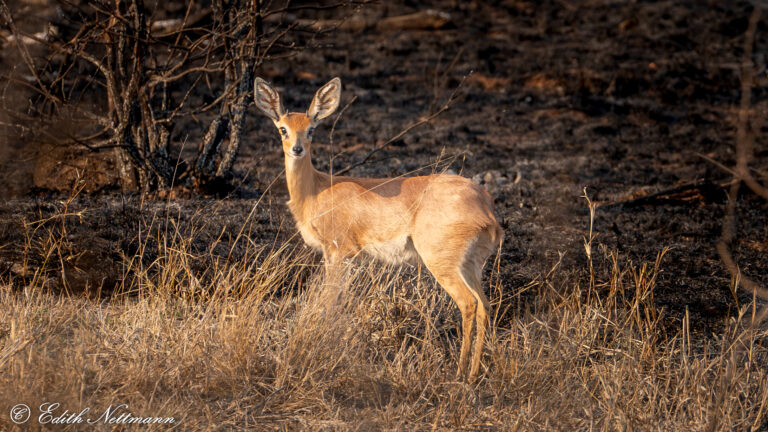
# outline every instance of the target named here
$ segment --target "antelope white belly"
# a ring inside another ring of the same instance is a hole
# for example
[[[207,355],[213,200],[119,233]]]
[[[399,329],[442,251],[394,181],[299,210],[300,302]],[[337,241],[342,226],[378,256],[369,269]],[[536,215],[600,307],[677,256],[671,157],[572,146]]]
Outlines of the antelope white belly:
[[[416,262],[418,256],[417,252],[409,235],[405,234],[387,241],[381,242],[369,243],[363,247],[363,251],[367,254],[377,259],[391,264],[408,263]]]

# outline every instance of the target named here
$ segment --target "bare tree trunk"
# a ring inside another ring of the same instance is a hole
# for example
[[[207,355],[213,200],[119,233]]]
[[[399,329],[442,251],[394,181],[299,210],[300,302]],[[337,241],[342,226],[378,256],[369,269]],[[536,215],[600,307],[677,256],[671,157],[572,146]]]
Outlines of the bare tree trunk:
[[[242,133],[245,121],[245,117],[247,109],[253,99],[253,63],[244,62],[241,66],[240,83],[238,87],[236,100],[231,108],[231,123],[228,146],[223,152],[219,165],[216,172],[216,177],[224,177],[229,176],[240,146]]]
[[[225,69],[225,89],[235,85],[234,94],[223,106],[219,114],[213,121],[199,146],[198,158],[195,165],[199,182],[210,179],[224,180],[229,177],[240,147],[246,112],[251,102],[253,93],[253,72],[256,62],[256,48],[261,37],[261,4],[259,0],[251,0],[252,19],[248,20],[249,15],[233,12],[242,9],[241,0],[232,0],[228,2],[220,0],[214,2],[213,10],[214,16],[229,37],[225,39],[225,53],[232,63]]]
[[[147,63],[149,33],[145,13],[143,0],[115,0],[114,16],[110,20],[111,27],[105,34],[108,55],[105,64],[110,112],[110,117],[116,124],[118,151],[123,154],[119,157],[124,186],[137,183],[144,190],[169,187],[173,178],[173,169],[169,158],[170,130],[166,125],[157,122],[148,91]],[[136,176],[125,167],[127,160],[135,168]],[[167,97],[163,97],[162,113],[167,110]]]

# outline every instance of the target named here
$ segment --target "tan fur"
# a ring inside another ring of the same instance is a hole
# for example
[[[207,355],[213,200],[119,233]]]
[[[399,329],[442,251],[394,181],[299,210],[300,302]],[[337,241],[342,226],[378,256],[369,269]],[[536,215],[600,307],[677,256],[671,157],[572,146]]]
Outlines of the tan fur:
[[[499,247],[503,233],[494,215],[492,199],[485,190],[464,177],[441,174],[406,178],[378,179],[331,176],[314,169],[311,162],[310,147],[311,139],[306,130],[315,123],[307,114],[289,113],[281,116],[275,125],[289,130],[283,141],[287,181],[290,198],[288,204],[306,243],[322,251],[328,272],[333,272],[343,259],[353,257],[362,252],[391,263],[410,261],[419,258],[456,303],[462,314],[463,337],[458,370],[459,375],[466,372],[473,330],[476,324],[475,344],[468,379],[473,380],[479,370],[490,305],[482,289],[482,268],[488,257]],[[297,157],[289,151],[297,145],[305,149],[304,157]],[[326,111],[319,111],[319,119],[330,114]],[[265,107],[276,112],[277,108]]]
[[[312,123],[305,113],[292,113],[294,112],[286,114],[283,118],[283,120],[286,126],[289,130],[298,131],[305,131]]]

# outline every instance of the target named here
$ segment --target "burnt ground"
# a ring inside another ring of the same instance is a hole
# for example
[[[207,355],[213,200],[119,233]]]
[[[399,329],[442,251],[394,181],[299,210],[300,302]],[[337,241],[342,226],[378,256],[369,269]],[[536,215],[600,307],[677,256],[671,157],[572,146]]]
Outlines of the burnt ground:
[[[342,168],[362,159],[376,143],[386,141],[407,125],[437,110],[467,75],[450,110],[398,140],[352,171],[355,176],[411,175],[449,169],[480,180],[495,197],[496,210],[506,235],[501,261],[503,286],[519,309],[535,291],[513,296],[531,281],[544,278],[564,253],[558,274],[565,280],[587,280],[583,243],[590,220],[582,188],[599,204],[594,225],[598,243],[618,252],[622,262],[652,262],[668,246],[654,300],[673,324],[689,311],[694,328],[705,335],[717,332],[726,318],[735,314],[737,300],[730,290],[730,278],[715,249],[725,210],[725,187],[732,176],[701,156],[733,167],[743,36],[752,9],[748,2],[696,1],[592,1],[433,2],[428,6],[449,13],[452,21],[440,30],[340,30],[323,37],[297,33],[291,36],[299,44],[311,42],[313,47],[267,63],[258,73],[279,87],[287,109],[305,110],[315,89],[334,76],[340,76],[344,85],[342,106],[357,97],[338,122],[330,145],[331,120],[316,133],[313,155],[317,169]],[[204,223],[196,232],[196,243],[201,251],[236,235],[255,202],[261,200],[251,238],[262,243],[287,238],[296,231],[287,222],[286,191],[281,174],[283,160],[276,132],[266,117],[250,107],[245,142],[236,166],[238,187],[227,198],[143,198],[134,193],[106,192],[77,198],[69,209],[88,209],[82,219],[70,218],[67,234],[81,285],[103,283],[106,292],[120,283],[120,257],[135,254],[140,220],[167,215]],[[0,271],[13,273],[23,255],[22,219],[38,220],[61,208],[62,193],[33,189],[27,154],[8,152],[4,161],[6,189],[16,195],[1,203]],[[743,189],[738,198],[738,235],[732,249],[743,271],[765,286],[768,282],[768,232],[765,202]],[[427,7],[426,2],[368,5],[360,13],[368,17],[403,15]],[[758,25],[754,60],[764,78],[768,29],[764,18]],[[767,151],[764,126],[757,134],[753,166],[765,182]],[[174,143],[195,143],[201,138],[203,121],[175,129]],[[754,107],[765,114],[768,86],[763,78],[753,90]],[[305,11],[305,18],[334,18],[326,12]],[[749,303],[752,295],[741,291],[737,304]],[[598,269],[604,268],[602,255],[598,253]]]

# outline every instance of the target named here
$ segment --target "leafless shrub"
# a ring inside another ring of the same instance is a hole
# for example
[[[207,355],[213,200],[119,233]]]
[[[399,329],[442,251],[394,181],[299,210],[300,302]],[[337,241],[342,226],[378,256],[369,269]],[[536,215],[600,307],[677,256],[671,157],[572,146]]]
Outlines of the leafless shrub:
[[[19,127],[39,123],[41,119],[67,112],[79,121],[80,128],[70,136],[60,137],[60,131],[46,131],[47,139],[63,144],[84,147],[91,151],[114,150],[123,187],[149,190],[170,187],[181,175],[199,187],[223,185],[228,180],[241,143],[246,110],[252,100],[254,71],[272,56],[290,56],[301,47],[281,43],[297,27],[298,22],[284,24],[272,19],[307,7],[279,7],[271,1],[253,0],[215,0],[209,3],[188,2],[183,18],[152,22],[144,0],[126,0],[74,2],[60,0],[60,7],[66,17],[61,26],[69,33],[48,37],[25,33],[17,26],[7,5],[0,1],[0,16],[4,25],[10,29],[30,77],[30,83],[13,76],[7,77],[37,93],[30,113],[14,112]],[[179,149],[172,148],[172,133],[181,118],[211,113],[212,117],[198,146],[194,161],[179,163]],[[50,55],[42,62],[32,56],[23,40],[32,40],[45,45]],[[223,83],[220,93],[211,100],[200,100],[195,94],[205,87],[216,89],[219,82]],[[351,0],[322,7],[332,8],[359,4]],[[313,31],[319,34],[333,29]]]

